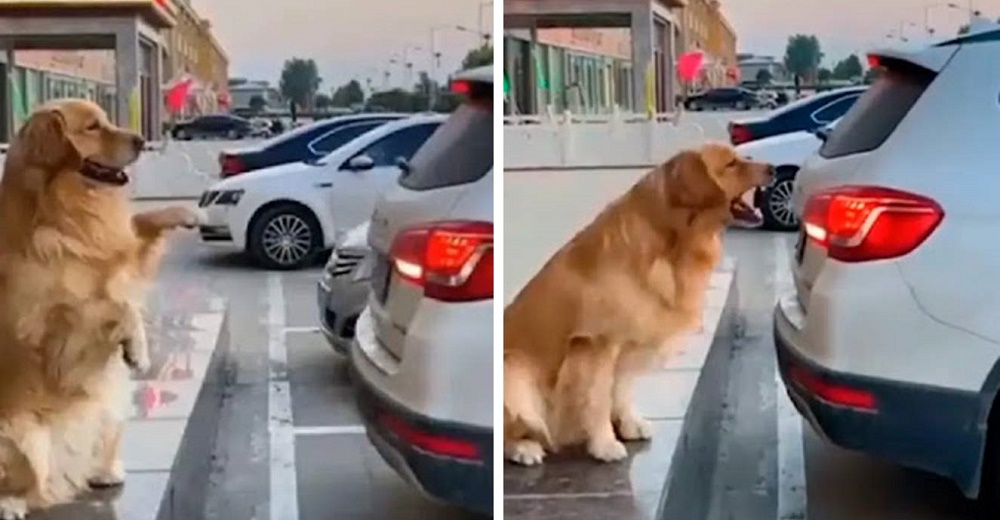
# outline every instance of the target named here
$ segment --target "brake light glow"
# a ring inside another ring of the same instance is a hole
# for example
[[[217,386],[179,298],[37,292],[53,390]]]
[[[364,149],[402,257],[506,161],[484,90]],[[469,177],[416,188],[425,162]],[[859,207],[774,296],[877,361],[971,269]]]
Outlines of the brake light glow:
[[[803,217],[804,232],[813,242],[826,249],[830,258],[845,262],[860,262],[900,257],[911,252],[921,245],[933,232],[944,218],[944,210],[932,199],[919,195],[895,189],[875,186],[844,186],[814,194],[807,201]]]
[[[459,80],[455,80],[450,83],[450,88],[453,93],[461,95],[467,95],[471,94],[472,90],[472,86],[469,81]]]
[[[877,411],[877,401],[874,394],[869,391],[830,382],[797,365],[793,365],[789,372],[789,376],[792,381],[816,397],[831,404],[872,412]]]
[[[493,226],[492,222],[470,221],[442,221],[401,231],[394,240],[390,253],[394,270],[402,280],[424,288],[425,296],[442,301],[457,302],[489,299],[493,298]]]
[[[741,124],[731,124],[729,128],[731,143],[734,145],[738,145],[753,140],[753,135],[749,128]]]
[[[880,58],[876,55],[869,54],[867,57],[869,68],[876,68],[880,67],[881,63],[880,62]]]
[[[416,448],[429,453],[455,458],[476,460],[480,459],[480,450],[475,443],[468,441],[429,433],[421,430],[400,418],[389,414],[383,414],[379,416],[379,421],[384,428],[396,435],[399,439]]]

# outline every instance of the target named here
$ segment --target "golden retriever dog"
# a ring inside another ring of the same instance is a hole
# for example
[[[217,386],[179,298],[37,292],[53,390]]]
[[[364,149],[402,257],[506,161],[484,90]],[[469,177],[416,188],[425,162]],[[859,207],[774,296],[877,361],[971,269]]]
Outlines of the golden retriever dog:
[[[581,443],[592,457],[602,461],[618,461],[628,456],[623,441],[650,439],[652,426],[632,409],[631,389],[634,378],[667,354],[682,332],[699,327],[709,278],[722,255],[721,233],[731,220],[756,218],[756,212],[741,200],[741,194],[770,181],[774,171],[770,165],[741,159],[730,146],[711,144],[680,153],[639,180],[628,192],[608,205],[591,223],[556,252],[504,310],[504,449],[507,460],[526,465],[541,463],[546,452]]]
[[[0,519],[23,518],[28,511],[71,500],[90,485],[117,485],[123,483],[124,471],[119,454],[125,411],[128,367],[144,371],[150,363],[141,311],[146,287],[155,275],[164,247],[164,233],[172,228],[197,226],[200,218],[191,210],[175,207],[133,215],[125,188],[130,178],[123,170],[138,158],[144,143],[141,137],[111,124],[100,106],[85,100],[62,100],[43,105],[32,114],[11,143],[0,182]]]

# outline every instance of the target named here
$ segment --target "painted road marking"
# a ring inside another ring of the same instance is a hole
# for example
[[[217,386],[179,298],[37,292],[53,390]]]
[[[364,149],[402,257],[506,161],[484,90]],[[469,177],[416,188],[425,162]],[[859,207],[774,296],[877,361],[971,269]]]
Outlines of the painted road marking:
[[[787,394],[781,377],[776,367],[775,373],[778,456],[778,520],[805,520],[807,516],[807,499],[802,424],[802,420]],[[773,281],[775,300],[794,286],[791,278],[790,259],[791,250],[783,237],[775,235],[773,239],[775,259],[775,270]]]
[[[291,326],[287,327],[283,327],[283,333],[287,334],[292,333],[319,333],[321,329],[317,326]]]
[[[285,338],[286,323],[285,302],[281,277],[276,273],[269,273],[267,280],[268,289],[267,293],[268,301],[267,325],[269,361],[268,419],[270,456],[270,520],[299,520],[295,455],[295,436],[293,424],[290,384],[287,377],[287,368],[288,362]]]
[[[364,435],[366,432],[364,425],[343,425],[339,426],[302,426],[294,427],[294,434],[297,436],[310,436],[333,435]]]

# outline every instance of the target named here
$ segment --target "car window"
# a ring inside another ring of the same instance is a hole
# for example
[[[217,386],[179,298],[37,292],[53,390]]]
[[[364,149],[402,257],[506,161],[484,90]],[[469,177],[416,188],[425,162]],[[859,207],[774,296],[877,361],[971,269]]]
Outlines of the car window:
[[[918,100],[936,76],[936,73],[915,65],[902,62],[889,60],[884,71],[869,89],[857,101],[855,106],[843,118],[820,149],[820,155],[825,158],[833,158],[871,151],[879,147],[887,139]]]
[[[265,141],[261,144],[261,148],[268,149],[282,145],[289,142],[300,138],[305,139],[303,143],[307,143],[313,139],[327,132],[343,125],[364,122],[378,122],[383,123],[392,120],[392,118],[370,118],[360,119],[349,121],[321,121],[297,127],[269,139]]]
[[[367,155],[374,161],[374,167],[395,166],[400,158],[410,160],[416,152],[438,128],[439,123],[435,122],[410,126],[396,131],[383,137],[362,150],[358,155]]]
[[[408,173],[400,177],[399,184],[413,190],[429,190],[474,182],[484,176],[493,168],[493,145],[492,102],[487,99],[466,102],[459,106],[441,127],[411,159]]]
[[[846,96],[821,108],[811,116],[817,123],[824,124],[831,122],[843,116],[855,103],[859,96]]]
[[[383,124],[383,121],[367,121],[367,122],[347,124],[336,128],[321,136],[312,141],[309,145],[310,151],[317,155],[324,155],[332,152],[338,149],[348,142],[373,129]]]
[[[779,117],[797,110],[804,107],[815,104],[818,107],[830,102],[838,97],[846,95],[851,95],[843,92],[836,91],[832,91],[805,97],[790,103],[772,112],[770,117]]]

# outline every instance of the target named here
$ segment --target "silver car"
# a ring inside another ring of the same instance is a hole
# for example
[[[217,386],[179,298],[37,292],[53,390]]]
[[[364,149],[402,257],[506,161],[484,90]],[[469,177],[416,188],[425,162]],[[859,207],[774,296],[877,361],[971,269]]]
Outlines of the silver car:
[[[369,223],[367,222],[350,230],[338,238],[317,287],[317,293],[320,328],[335,352],[345,356],[349,355],[352,341],[355,335],[355,324],[367,301],[368,283],[370,276],[370,269],[367,264],[370,248],[367,242]]]

